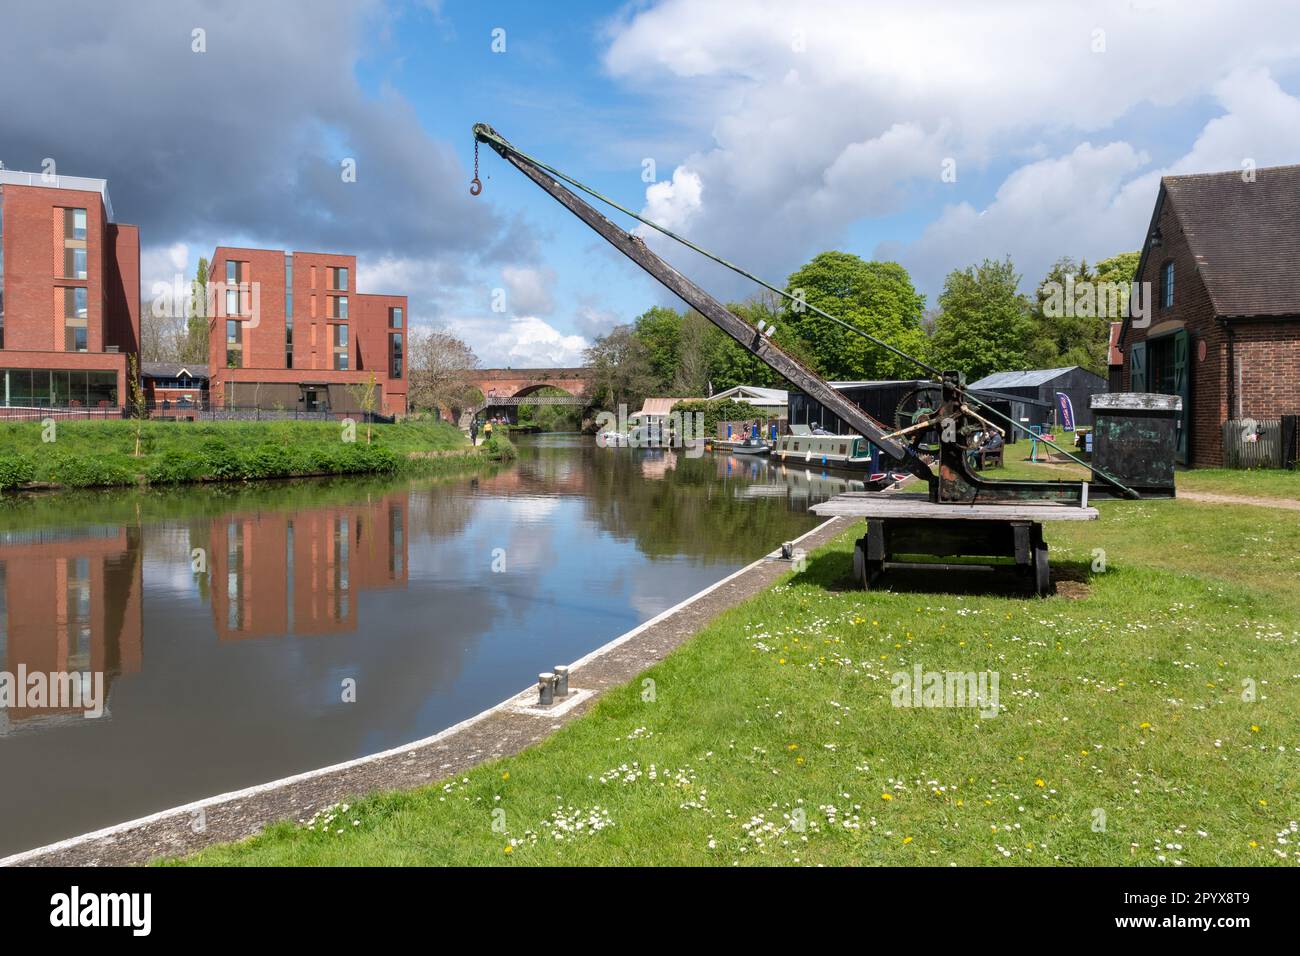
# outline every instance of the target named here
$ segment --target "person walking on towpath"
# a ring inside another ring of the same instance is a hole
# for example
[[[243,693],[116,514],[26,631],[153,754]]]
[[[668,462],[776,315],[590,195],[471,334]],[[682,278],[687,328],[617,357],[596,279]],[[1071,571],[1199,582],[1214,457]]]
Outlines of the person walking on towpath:
[[[472,446],[477,446],[478,424],[477,418],[476,418],[471,421],[469,432]]]

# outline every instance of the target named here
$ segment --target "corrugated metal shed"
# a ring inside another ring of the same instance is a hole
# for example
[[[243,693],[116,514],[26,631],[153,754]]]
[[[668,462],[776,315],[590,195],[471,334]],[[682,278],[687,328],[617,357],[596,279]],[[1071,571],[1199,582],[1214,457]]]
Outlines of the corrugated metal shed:
[[[1048,384],[1055,380],[1080,367],[1076,366],[1038,370],[1001,372],[991,374],[969,385],[973,389],[995,389],[1037,387]]]

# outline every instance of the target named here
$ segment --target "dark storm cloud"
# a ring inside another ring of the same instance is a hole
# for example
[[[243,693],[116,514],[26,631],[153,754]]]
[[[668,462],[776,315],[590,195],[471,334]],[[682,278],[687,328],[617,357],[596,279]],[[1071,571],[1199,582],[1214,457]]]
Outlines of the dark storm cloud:
[[[55,158],[59,173],[108,178],[118,219],[139,224],[150,246],[189,240],[202,246],[243,236],[299,248],[465,261],[517,260],[535,255],[535,242],[518,219],[503,220],[486,203],[473,203],[467,193],[468,173],[450,145],[429,138],[406,101],[390,91],[371,97],[358,86],[354,73],[364,35],[373,35],[387,14],[378,4],[314,0],[249,3],[145,2],[62,2],[10,6],[0,27],[0,86],[5,92],[0,118],[0,158],[10,169],[40,170],[43,157]],[[343,182],[340,164],[346,157],[356,160],[356,183]],[[192,30],[205,29],[207,53],[192,52]]]

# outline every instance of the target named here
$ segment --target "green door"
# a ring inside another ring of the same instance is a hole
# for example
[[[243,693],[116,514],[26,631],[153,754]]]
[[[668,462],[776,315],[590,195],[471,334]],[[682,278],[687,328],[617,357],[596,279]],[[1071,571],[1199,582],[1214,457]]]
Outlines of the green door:
[[[1190,388],[1190,337],[1186,330],[1175,332],[1173,340],[1174,393],[1181,398],[1182,406],[1179,416],[1177,436],[1176,457],[1178,463],[1186,465],[1188,461],[1191,395]]]
[[[1130,392],[1147,392],[1147,378],[1146,345],[1145,341],[1132,344],[1130,348]]]

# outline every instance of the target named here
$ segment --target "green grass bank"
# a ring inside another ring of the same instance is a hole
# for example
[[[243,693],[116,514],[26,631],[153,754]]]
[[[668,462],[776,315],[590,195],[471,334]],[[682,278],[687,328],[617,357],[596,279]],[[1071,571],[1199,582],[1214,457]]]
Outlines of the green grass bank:
[[[1280,865],[1300,863],[1300,688],[1300,513],[1172,500],[1100,502],[1101,521],[1047,525],[1058,595],[1042,600],[988,590],[982,577],[899,576],[887,591],[864,593],[849,585],[854,526],[811,556],[806,569],[718,617],[683,647],[534,748],[425,788],[366,797],[302,823],[283,823],[246,842],[210,848],[185,863],[236,865],[474,864],[479,865],[635,864],[642,865]],[[894,706],[894,676],[919,666],[926,672],[999,673],[999,708],[995,717],[971,708]]]
[[[459,430],[449,423],[415,419],[388,425],[355,425],[355,435],[346,434],[342,422],[271,421],[139,422],[139,455],[136,421],[58,422],[49,429],[37,422],[0,424],[0,490],[40,487],[75,488],[173,484],[207,481],[241,481],[323,475],[387,474],[405,470],[444,470],[452,463],[510,459],[514,453],[507,437],[473,450]]]

